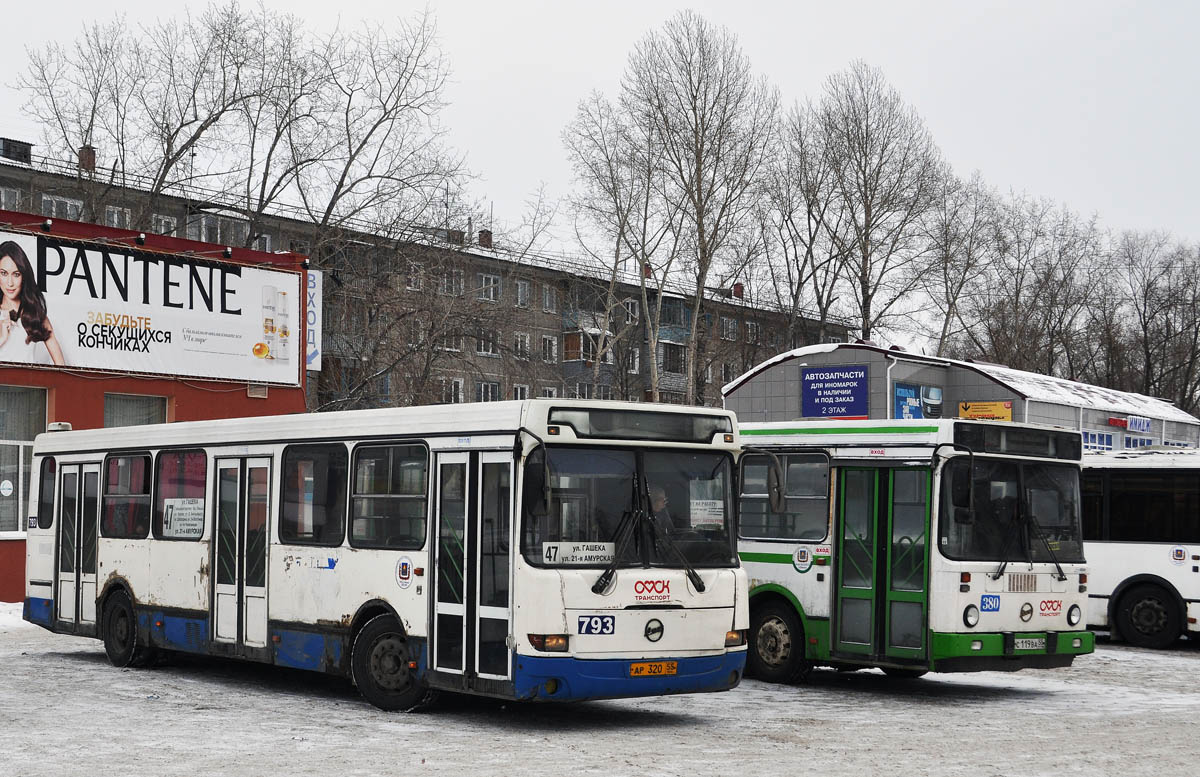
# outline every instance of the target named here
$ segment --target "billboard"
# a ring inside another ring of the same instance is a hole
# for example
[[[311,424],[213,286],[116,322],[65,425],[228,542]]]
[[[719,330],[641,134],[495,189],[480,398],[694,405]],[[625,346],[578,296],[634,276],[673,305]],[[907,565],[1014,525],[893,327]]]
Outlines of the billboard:
[[[215,262],[200,257],[144,251],[121,245],[84,243],[47,236],[0,231],[0,363],[181,376],[299,386],[303,361],[296,329],[300,322],[303,273]]]
[[[914,419],[937,418],[943,417],[943,389],[939,386],[906,384],[897,382],[894,387],[894,419]]]
[[[802,415],[807,418],[868,419],[868,373],[866,365],[835,365],[826,367],[804,370],[802,377]]]
[[[1006,401],[976,401],[959,403],[959,417],[963,419],[1013,421],[1013,404],[1011,400]]]

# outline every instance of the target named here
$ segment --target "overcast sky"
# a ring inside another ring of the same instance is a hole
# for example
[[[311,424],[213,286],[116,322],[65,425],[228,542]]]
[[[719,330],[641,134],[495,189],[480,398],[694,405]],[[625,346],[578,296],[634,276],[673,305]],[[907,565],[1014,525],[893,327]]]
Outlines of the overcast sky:
[[[497,222],[517,222],[528,197],[544,182],[551,196],[565,196],[573,184],[560,136],[580,100],[592,89],[614,95],[632,45],[680,8],[689,7],[735,32],[754,69],[778,85],[785,103],[818,98],[825,78],[858,57],[878,67],[923,117],[948,160],[964,177],[977,169],[994,187],[1050,198],[1086,215],[1097,214],[1108,229],[1164,229],[1187,241],[1200,241],[1200,154],[1198,146],[1200,57],[1194,38],[1200,27],[1200,2],[1003,1],[807,3],[730,0],[679,5],[642,0],[590,2],[462,1],[430,4],[453,73],[444,121],[478,179],[472,191],[486,205],[492,202]],[[131,23],[182,8],[182,3],[124,0],[108,6],[76,0],[57,0],[49,7],[33,3],[7,3],[6,29],[24,31],[27,45],[75,38],[82,23],[123,10]],[[340,7],[342,24],[419,12],[425,4],[403,0],[357,0],[349,4],[295,0],[286,6],[267,0],[268,4],[291,9],[319,28],[336,24]],[[19,47],[9,45],[0,92],[0,135],[38,142],[40,129],[20,113],[22,99],[11,84],[23,66]]]

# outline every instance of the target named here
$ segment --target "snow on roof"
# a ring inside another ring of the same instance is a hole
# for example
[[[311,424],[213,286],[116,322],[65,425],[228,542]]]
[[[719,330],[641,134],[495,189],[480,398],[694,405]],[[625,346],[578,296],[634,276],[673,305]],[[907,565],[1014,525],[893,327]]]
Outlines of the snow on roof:
[[[847,348],[875,351],[900,359],[946,366],[956,366],[978,372],[1032,401],[1051,403],[1195,424],[1200,420],[1178,408],[1169,401],[1132,392],[1126,392],[981,362],[970,362],[885,349],[875,345],[857,344],[827,344],[802,347],[776,356],[754,367],[722,388],[722,395],[726,396],[759,372],[784,361]]]

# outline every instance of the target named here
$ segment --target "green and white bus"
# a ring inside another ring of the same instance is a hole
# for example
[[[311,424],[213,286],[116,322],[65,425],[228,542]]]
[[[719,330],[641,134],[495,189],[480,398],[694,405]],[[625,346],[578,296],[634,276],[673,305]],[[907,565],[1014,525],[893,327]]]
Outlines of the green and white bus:
[[[916,677],[926,673],[1061,667],[1094,650],[1094,637],[1083,625],[1088,599],[1080,516],[1080,433],[1022,424],[940,419],[920,420],[744,423],[740,427],[745,453],[741,459],[739,553],[751,585],[748,673],[774,683],[795,680],[817,665],[848,669],[876,667],[893,676]]]

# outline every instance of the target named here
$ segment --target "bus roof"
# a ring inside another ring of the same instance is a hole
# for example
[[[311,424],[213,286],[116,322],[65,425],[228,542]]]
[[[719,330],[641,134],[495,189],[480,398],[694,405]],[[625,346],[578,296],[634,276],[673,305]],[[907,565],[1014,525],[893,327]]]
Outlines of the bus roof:
[[[1200,468],[1200,448],[1151,447],[1136,449],[1098,453],[1088,453],[1083,456],[1082,465],[1087,468]]]
[[[552,398],[526,400],[370,409],[236,418],[45,433],[36,436],[34,448],[37,454],[70,453],[79,451],[177,446],[191,444],[226,445],[312,438],[361,438],[382,437],[514,434],[522,425],[535,431],[546,426],[551,408],[585,408],[679,414],[727,418],[736,432],[736,422],[732,412],[724,409],[608,401],[601,402]]]

